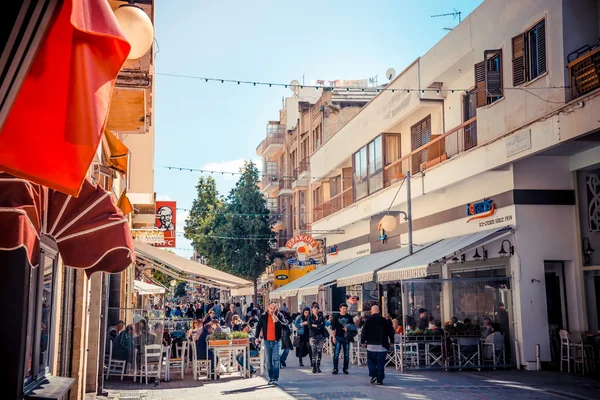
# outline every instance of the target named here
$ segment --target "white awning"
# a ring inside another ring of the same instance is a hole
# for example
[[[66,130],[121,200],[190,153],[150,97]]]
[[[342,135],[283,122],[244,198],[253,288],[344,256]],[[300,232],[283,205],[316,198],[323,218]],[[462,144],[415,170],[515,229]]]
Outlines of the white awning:
[[[254,288],[253,286],[249,286],[247,287],[235,288],[231,289],[231,296],[249,296],[254,295]]]
[[[134,291],[141,295],[154,294],[161,294],[165,293],[165,288],[163,287],[152,284],[137,280],[134,280]]]
[[[508,227],[502,227],[469,234],[441,240],[415,253],[411,256],[403,259],[378,272],[377,273],[377,281],[381,282],[396,281],[422,278],[427,276],[427,269],[430,264],[440,261],[444,258],[452,255],[459,250],[464,250],[481,244],[488,241],[497,239],[512,232],[512,228]]]
[[[137,263],[148,263],[152,264],[151,266],[172,277],[182,280],[199,283],[211,287],[215,287],[225,289],[230,289],[249,286],[253,284],[249,281],[230,274],[193,261],[161,249],[139,241],[133,240],[137,258]]]

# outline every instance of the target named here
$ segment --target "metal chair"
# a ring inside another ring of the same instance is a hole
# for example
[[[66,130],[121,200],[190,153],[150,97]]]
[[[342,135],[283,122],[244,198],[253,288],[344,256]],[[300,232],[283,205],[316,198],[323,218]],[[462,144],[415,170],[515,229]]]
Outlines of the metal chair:
[[[160,380],[162,363],[163,350],[162,347],[164,346],[160,345],[146,345],[144,351],[142,364],[140,370],[140,376],[146,378],[146,384],[148,384],[148,377],[154,376],[158,381]]]
[[[567,372],[570,373],[570,364],[572,357],[572,351],[573,347],[570,338],[569,333],[565,330],[560,330],[559,332],[561,349],[560,350],[560,371],[563,372],[563,363],[567,361]]]
[[[108,380],[110,375],[120,375],[122,381],[124,375],[127,362],[126,360],[117,360],[112,358],[113,346],[113,340],[109,340],[109,352],[107,356],[107,360],[106,364],[107,366],[105,379]]]
[[[442,342],[425,342],[425,359],[427,367],[431,367],[437,365],[441,367],[445,366],[444,354],[442,344]]]
[[[453,348],[455,356],[455,365],[458,364],[459,370],[470,367],[481,371],[481,364],[480,341],[478,337],[458,337],[453,344]]]
[[[482,344],[483,362],[485,366],[486,361],[491,361],[494,370],[499,365],[506,366],[506,361],[504,343],[504,333],[499,333],[502,337],[502,346],[497,346],[493,341],[489,343],[482,341],[481,346]],[[502,364],[499,362],[502,361]]]
[[[403,361],[405,366],[419,368],[419,360],[420,356],[418,343],[414,342],[407,342],[403,344]]]

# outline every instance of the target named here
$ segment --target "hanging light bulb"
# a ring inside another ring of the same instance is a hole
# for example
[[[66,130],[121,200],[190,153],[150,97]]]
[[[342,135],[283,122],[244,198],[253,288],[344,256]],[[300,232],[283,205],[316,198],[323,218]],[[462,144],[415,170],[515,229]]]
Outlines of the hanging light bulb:
[[[114,13],[125,37],[131,46],[130,52],[127,58],[131,60],[139,59],[147,53],[152,45],[154,38],[154,29],[151,21],[149,17],[140,7],[135,5],[133,0],[129,0],[129,4],[124,4],[115,10]]]
[[[386,215],[381,219],[380,224],[383,229],[388,232],[392,232],[396,227],[397,224],[396,219],[394,216],[387,214],[389,215]]]

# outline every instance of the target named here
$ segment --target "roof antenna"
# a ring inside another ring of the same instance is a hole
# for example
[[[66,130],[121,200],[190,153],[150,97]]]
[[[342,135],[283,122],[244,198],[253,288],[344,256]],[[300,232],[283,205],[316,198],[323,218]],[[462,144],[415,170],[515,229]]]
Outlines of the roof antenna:
[[[431,18],[434,18],[448,16],[453,16],[454,21],[458,15],[459,25],[462,21],[462,11],[457,11],[454,7],[452,13],[447,13],[441,14],[431,15]],[[442,29],[450,31],[454,29],[455,28],[445,27]]]

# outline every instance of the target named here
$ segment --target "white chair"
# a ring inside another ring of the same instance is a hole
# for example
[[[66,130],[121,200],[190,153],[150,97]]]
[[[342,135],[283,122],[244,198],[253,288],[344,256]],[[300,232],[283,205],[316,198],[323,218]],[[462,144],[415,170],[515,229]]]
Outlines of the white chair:
[[[174,354],[174,357],[169,356],[167,360],[167,369],[169,373],[169,377],[171,371],[179,371],[182,380],[184,379],[184,375],[186,362],[187,351],[187,342],[184,341],[181,345],[176,345],[176,354]]]
[[[484,365],[487,362],[491,361],[494,370],[499,365],[506,366],[505,352],[504,343],[504,335],[505,334],[501,333],[502,340],[502,344],[498,346],[493,342],[486,342],[483,339],[481,344],[482,346],[483,359]]]
[[[193,340],[191,343],[192,359],[192,363],[193,379],[197,381],[201,374],[206,374],[206,377],[209,378],[211,374],[211,360],[207,359],[197,359],[197,351],[196,344]]]
[[[120,375],[122,381],[124,375],[127,362],[126,360],[117,360],[112,358],[113,346],[113,340],[109,340],[109,353],[107,357],[106,379],[107,381],[110,375]]]
[[[414,342],[406,342],[403,346],[403,355],[402,355],[404,366],[419,368],[419,360],[420,356],[418,343]]]
[[[162,345],[146,345],[144,350],[142,364],[140,370],[140,376],[146,378],[146,384],[148,384],[148,377],[155,377],[155,379],[160,380],[162,363],[163,351]]]
[[[561,346],[560,355],[560,371],[563,372],[563,363],[567,361],[567,370],[570,374],[570,365],[572,357],[572,353],[573,347],[571,341],[570,343],[570,338],[569,333],[565,330],[560,330],[559,333]]]

